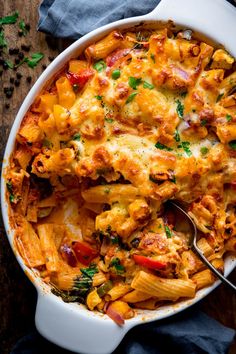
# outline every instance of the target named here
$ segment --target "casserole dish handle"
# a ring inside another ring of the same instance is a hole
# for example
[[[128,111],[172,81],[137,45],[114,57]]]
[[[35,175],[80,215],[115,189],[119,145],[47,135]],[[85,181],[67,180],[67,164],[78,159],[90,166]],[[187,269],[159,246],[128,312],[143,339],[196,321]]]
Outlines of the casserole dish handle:
[[[147,15],[146,19],[155,21],[159,20],[164,21],[172,20],[179,25],[184,25],[184,28],[190,28],[194,29],[201,28],[201,32],[207,34],[207,36],[227,48],[232,47],[232,42],[235,42],[236,24],[236,7],[235,7],[225,0],[162,0],[153,11]],[[236,56],[236,46],[231,53],[232,55]]]
[[[38,330],[44,337],[60,346],[72,351],[89,354],[107,354],[112,352],[119,344],[126,333],[134,324],[129,323],[121,327],[114,323],[112,320],[101,314],[101,318],[99,318],[97,314],[91,313],[84,309],[83,305],[73,304],[68,305],[59,298],[52,294],[42,294],[40,289],[38,293],[38,298],[35,319],[36,326]],[[82,306],[80,308],[79,319],[78,317],[78,306]],[[103,319],[103,324],[101,321]]]

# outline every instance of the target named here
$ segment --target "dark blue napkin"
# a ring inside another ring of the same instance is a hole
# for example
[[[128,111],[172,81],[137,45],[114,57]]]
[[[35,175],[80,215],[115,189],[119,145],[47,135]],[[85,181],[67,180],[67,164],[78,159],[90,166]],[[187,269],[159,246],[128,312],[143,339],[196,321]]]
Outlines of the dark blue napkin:
[[[167,319],[138,326],[132,329],[125,337],[117,349],[114,354],[124,353],[125,354],[168,354],[226,354],[234,337],[235,331],[222,325],[218,322],[201,312],[196,305],[195,306],[179,314]],[[70,38],[76,39],[92,30],[110,22],[124,18],[140,15],[150,12],[161,0],[122,0],[118,1],[110,0],[44,0],[41,4],[39,10],[40,19],[39,20],[38,29],[57,37]],[[49,342],[38,334],[36,330],[34,332],[21,339],[15,346],[10,354],[68,354],[69,352],[62,349]],[[229,1],[233,4],[234,0]]]

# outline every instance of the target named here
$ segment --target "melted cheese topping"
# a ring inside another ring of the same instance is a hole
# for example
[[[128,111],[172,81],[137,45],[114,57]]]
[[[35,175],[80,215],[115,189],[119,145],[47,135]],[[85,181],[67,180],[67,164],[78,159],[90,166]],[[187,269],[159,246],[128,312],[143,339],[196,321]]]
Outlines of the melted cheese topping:
[[[141,306],[149,308],[160,301],[194,296],[197,287],[206,286],[214,281],[209,273],[202,271],[202,264],[189,249],[186,241],[187,229],[176,231],[175,225],[178,220],[171,210],[163,213],[165,201],[175,199],[182,203],[196,223],[200,233],[199,246],[216,266],[226,250],[235,250],[236,224],[235,220],[236,142],[236,105],[234,60],[224,49],[216,49],[194,37],[185,39],[184,32],[174,33],[168,28],[137,32],[130,31],[121,33],[116,31],[86,49],[83,55],[70,61],[64,72],[59,74],[52,86],[42,92],[24,118],[17,136],[16,146],[7,174],[7,184],[10,201],[15,216],[16,240],[17,247],[29,266],[38,268],[44,280],[52,283],[61,291],[60,295],[86,301],[88,308],[106,311],[114,320],[114,312],[123,318],[131,318],[134,314],[127,304],[137,302]],[[81,269],[92,262],[97,266],[93,281],[93,291],[87,276],[87,289],[84,293],[79,286],[81,279]],[[120,299],[112,303],[112,312],[106,309],[103,291],[108,292],[108,300]]]

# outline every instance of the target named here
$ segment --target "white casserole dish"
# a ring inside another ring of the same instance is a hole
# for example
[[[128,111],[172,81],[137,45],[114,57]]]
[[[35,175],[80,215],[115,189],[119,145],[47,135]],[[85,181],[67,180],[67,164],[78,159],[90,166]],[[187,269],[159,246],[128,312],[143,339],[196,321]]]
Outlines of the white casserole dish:
[[[1,182],[1,197],[2,213],[6,230],[10,244],[13,248],[14,231],[10,228],[8,203],[6,199],[6,190],[4,178],[4,170],[7,166],[9,159],[14,147],[15,137],[24,116],[37,95],[48,80],[70,59],[90,44],[114,29],[128,28],[143,23],[152,23],[156,21],[165,21],[172,20],[183,28],[190,28],[204,35],[223,46],[236,58],[236,9],[224,0],[162,0],[160,4],[150,13],[144,16],[126,19],[107,25],[88,34],[74,43],[55,59],[39,78],[25,99],[18,113],[12,128],[6,148],[3,164],[3,170]],[[85,309],[82,305],[65,303],[58,297],[51,294],[49,286],[45,285],[35,272],[27,268],[20,256],[16,254],[17,260],[37,289],[38,299],[35,319],[37,328],[42,335],[51,341],[65,348],[79,353],[96,354],[101,354],[111,353],[118,345],[126,333],[134,326],[146,322],[165,318],[183,310],[200,300],[212,291],[221,282],[217,281],[213,286],[199,290],[194,299],[180,302],[176,305],[165,306],[155,311],[139,310],[137,316],[127,321],[121,328],[105,315],[91,312]],[[236,259],[228,257],[225,267],[225,276],[229,274],[236,265]]]

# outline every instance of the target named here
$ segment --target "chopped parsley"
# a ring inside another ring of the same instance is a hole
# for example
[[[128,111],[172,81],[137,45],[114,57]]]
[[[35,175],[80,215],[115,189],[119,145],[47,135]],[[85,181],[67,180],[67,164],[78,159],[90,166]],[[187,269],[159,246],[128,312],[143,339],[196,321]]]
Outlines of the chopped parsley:
[[[79,141],[80,141],[81,135],[78,133],[73,136],[72,140]]]
[[[171,238],[172,237],[172,233],[170,229],[166,224],[165,226],[165,230],[167,237],[167,238]]]
[[[115,69],[112,73],[111,77],[112,75],[112,79],[117,80],[120,76],[121,73],[119,69]]]
[[[176,184],[176,176],[175,178],[174,174],[170,180],[171,182]]]
[[[150,56],[150,57],[155,64],[155,56],[152,52]]]
[[[0,48],[7,47],[7,43],[5,38],[3,30],[1,30],[0,33]]]
[[[13,193],[13,189],[12,184],[9,180],[8,182],[6,182],[7,189],[9,193],[9,199],[12,204],[15,200],[15,197]]]
[[[102,100],[102,96],[98,95],[97,95],[94,97],[98,100]]]
[[[97,264],[91,264],[89,268],[82,268],[80,269],[82,273],[83,274],[88,277],[92,278],[96,272],[97,273],[98,273],[98,269],[96,265]]]
[[[139,92],[134,92],[130,94],[126,101],[126,105],[127,104],[133,101],[133,100],[138,93]]]
[[[190,145],[190,142],[184,141],[182,142],[180,142],[182,143],[178,145],[178,148],[182,148],[188,156],[191,156],[192,154],[191,150],[189,149]]]
[[[5,60],[6,65],[7,63],[8,68],[13,69],[14,68],[14,64],[10,61],[9,60]]]
[[[183,98],[185,98],[188,92],[186,90],[185,92],[183,92],[179,95]]]
[[[183,118],[184,110],[184,106],[181,102],[181,101],[177,99],[176,102],[177,104],[176,111],[178,115],[181,119]]]
[[[122,265],[121,264],[120,260],[117,256],[116,258],[113,258],[110,263],[110,266],[115,268],[115,269],[118,275],[119,274],[120,274],[124,273],[125,269],[126,268]]]
[[[19,22],[19,27],[22,32],[23,36],[27,36],[25,35],[29,32],[28,31],[26,27],[26,25],[23,19],[22,18]]]
[[[207,120],[205,119],[204,118],[201,122],[201,126],[205,126],[207,124]]]
[[[231,149],[236,150],[236,140],[234,140],[230,142],[229,141],[229,145]]]
[[[111,243],[114,244],[119,244],[119,237],[117,236],[111,235]]]
[[[136,90],[138,85],[140,85],[142,83],[142,79],[141,78],[129,77],[129,81],[128,82],[130,87]]]
[[[150,90],[154,88],[154,85],[151,84],[146,81],[144,81],[143,86],[143,88],[151,89]]]
[[[217,102],[219,102],[221,100],[224,95],[224,93],[222,93],[218,95],[216,101]]]
[[[31,69],[32,68],[36,67],[39,62],[40,61],[41,61],[44,56],[44,54],[42,53],[33,53],[31,56],[31,58],[27,58],[27,56],[24,60],[28,65]]]
[[[155,145],[155,147],[161,150],[172,151],[173,149],[165,145],[160,143],[161,142],[157,142]]]
[[[115,121],[111,118],[105,118],[105,121],[109,123],[113,123]]]
[[[180,137],[179,132],[176,128],[174,138],[176,141],[176,142],[180,142]]]
[[[8,24],[12,24],[16,23],[17,20],[19,15],[18,11],[17,11],[11,15],[4,17],[0,18],[0,26],[3,25]]]
[[[101,72],[104,70],[105,70],[106,66],[106,64],[103,60],[99,60],[99,61],[93,64],[93,68],[98,72],[100,73]]]
[[[227,122],[230,122],[232,120],[232,116],[228,114],[226,114],[226,118]]]
[[[201,147],[200,151],[202,155],[206,155],[209,151],[210,150],[206,147]]]
[[[42,143],[43,145],[43,147],[47,147],[48,148],[52,147],[52,144],[48,139],[44,139]]]

